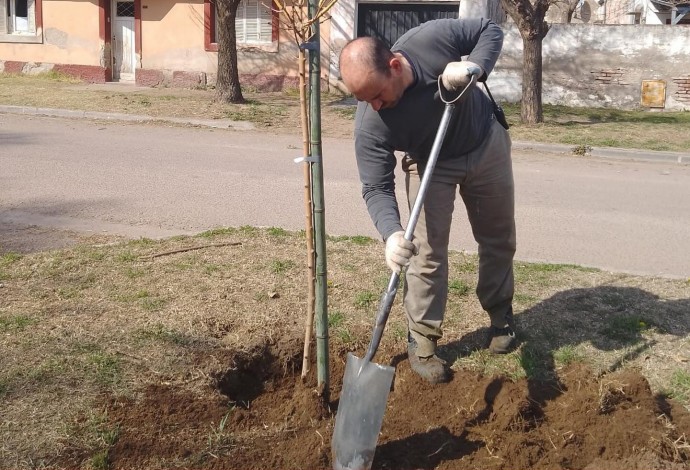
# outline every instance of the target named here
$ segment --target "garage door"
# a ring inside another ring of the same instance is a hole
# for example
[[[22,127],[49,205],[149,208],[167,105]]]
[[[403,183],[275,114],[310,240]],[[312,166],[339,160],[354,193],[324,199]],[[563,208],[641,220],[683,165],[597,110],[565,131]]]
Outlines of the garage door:
[[[386,3],[359,3],[358,10],[357,37],[372,36],[380,39],[390,46],[403,34],[409,29],[432,19],[449,18],[458,18],[459,4],[445,3],[404,4]]]

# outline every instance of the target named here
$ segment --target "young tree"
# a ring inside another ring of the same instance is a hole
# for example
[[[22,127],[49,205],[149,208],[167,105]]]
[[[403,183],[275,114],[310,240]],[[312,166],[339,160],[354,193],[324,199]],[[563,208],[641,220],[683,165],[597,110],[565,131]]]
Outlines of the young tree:
[[[216,93],[216,98],[220,101],[231,103],[241,103],[245,101],[243,97],[239,78],[235,21],[238,7],[242,0],[215,0],[216,14],[216,28],[218,47],[218,59]]]
[[[532,124],[543,122],[542,93],[542,74],[543,70],[542,53],[542,42],[549,29],[545,16],[550,4],[550,0],[501,0],[501,4],[507,13],[516,24],[523,40],[523,62],[521,119],[523,123]]]

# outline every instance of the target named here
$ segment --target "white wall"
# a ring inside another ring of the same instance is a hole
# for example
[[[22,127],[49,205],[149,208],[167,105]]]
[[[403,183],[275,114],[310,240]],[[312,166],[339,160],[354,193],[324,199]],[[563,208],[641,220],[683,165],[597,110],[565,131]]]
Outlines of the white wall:
[[[543,103],[578,106],[607,106],[626,109],[640,107],[642,80],[664,80],[666,84],[666,110],[690,110],[690,96],[680,93],[679,86],[673,79],[690,78],[690,28],[677,26],[557,24],[552,26],[543,42]],[[493,93],[498,99],[513,102],[521,100],[522,58],[522,40],[516,26],[504,25],[505,37],[503,51],[489,82]]]

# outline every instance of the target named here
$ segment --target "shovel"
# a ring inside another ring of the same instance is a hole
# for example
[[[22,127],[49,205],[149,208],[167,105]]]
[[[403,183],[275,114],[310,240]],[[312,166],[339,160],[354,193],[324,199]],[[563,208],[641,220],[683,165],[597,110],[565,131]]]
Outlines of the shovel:
[[[359,359],[351,353],[348,354],[332,442],[333,470],[369,470],[372,464],[377,443],[395,370],[394,367],[378,364],[371,362],[377,350],[396,295],[401,273],[393,272],[386,290],[380,300],[371,342],[363,359]],[[441,81],[439,76],[439,93],[445,104],[444,110],[411,214],[404,238],[411,241],[424,201],[425,196],[455,107],[455,103],[476,80],[478,72],[472,74],[470,84],[454,99],[448,102],[443,98]]]

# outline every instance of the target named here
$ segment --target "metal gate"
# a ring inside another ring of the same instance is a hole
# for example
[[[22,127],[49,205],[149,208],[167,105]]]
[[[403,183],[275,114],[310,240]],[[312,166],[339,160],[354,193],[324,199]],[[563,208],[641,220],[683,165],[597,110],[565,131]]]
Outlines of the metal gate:
[[[370,36],[380,39],[390,46],[403,34],[411,28],[433,19],[450,18],[458,18],[459,3],[412,4],[388,3],[358,3],[357,37]]]

